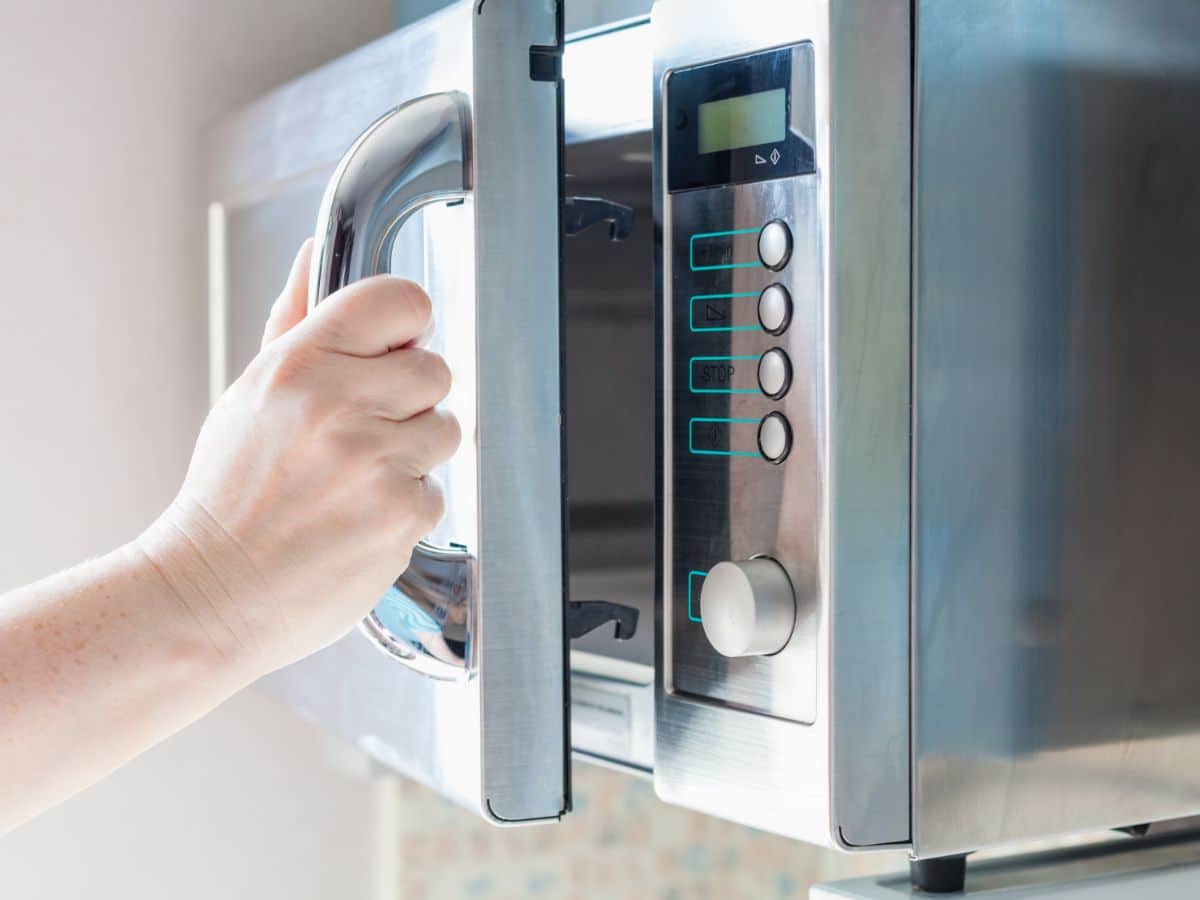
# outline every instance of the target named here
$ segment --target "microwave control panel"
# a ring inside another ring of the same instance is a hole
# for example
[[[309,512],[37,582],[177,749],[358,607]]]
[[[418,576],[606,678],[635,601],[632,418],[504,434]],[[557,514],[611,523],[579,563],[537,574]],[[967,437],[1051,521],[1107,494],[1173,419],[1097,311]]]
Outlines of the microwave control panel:
[[[665,584],[664,646],[665,688],[674,694],[801,723],[813,723],[816,713],[816,642],[819,559],[825,477],[821,425],[826,391],[819,169],[815,155],[813,48],[805,43],[671,72],[664,87],[665,221],[664,364],[667,455],[664,472]]]

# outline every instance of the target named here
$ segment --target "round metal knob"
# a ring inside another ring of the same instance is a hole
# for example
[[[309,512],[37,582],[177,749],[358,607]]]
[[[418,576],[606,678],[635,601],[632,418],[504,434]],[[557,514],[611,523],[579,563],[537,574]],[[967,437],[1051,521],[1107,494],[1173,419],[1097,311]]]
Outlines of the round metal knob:
[[[794,591],[787,573],[779,563],[769,558],[757,558],[739,562],[720,562],[709,571],[702,584],[700,602],[702,624],[707,638],[716,651],[726,657],[739,657],[775,654],[782,650],[790,639],[795,624],[796,610]]]

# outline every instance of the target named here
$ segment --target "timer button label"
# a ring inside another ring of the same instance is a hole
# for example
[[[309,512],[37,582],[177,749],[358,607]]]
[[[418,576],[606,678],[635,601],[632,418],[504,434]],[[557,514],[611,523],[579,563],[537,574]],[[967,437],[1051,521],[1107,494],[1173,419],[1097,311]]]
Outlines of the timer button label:
[[[756,253],[754,236],[760,232],[758,228],[724,231],[694,234],[689,240],[689,258],[691,271],[726,270],[748,268],[759,268],[763,263]]]

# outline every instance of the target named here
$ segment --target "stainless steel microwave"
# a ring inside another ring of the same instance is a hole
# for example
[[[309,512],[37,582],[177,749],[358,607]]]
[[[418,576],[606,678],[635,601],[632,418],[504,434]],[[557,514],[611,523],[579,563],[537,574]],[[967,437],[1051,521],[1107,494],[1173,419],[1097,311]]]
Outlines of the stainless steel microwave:
[[[465,0],[279,89],[218,124],[208,142],[212,389],[217,394],[253,355],[265,312],[301,239],[318,230],[313,302],[352,278],[385,270],[423,281],[436,301],[436,343],[457,373],[451,403],[469,438],[444,473],[450,512],[358,632],[268,680],[266,687],[381,760],[499,823],[555,821],[570,810],[571,754],[650,776],[662,800],[846,851],[904,847],[922,859],[1097,828],[1131,826],[1200,812],[1200,188],[1200,5],[1169,0],[1012,0],[1003,4],[946,0],[659,0],[651,16],[565,37],[556,0]]]

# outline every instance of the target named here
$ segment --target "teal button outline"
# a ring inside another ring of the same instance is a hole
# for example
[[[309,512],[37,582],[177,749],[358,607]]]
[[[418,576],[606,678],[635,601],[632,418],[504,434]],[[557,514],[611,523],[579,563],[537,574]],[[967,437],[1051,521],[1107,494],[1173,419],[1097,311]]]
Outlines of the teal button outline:
[[[762,230],[759,228],[742,229],[704,233],[700,233],[692,235],[689,242],[689,264],[692,271],[725,270],[762,267],[762,260],[756,259],[752,262],[733,263],[705,266],[696,266],[694,259],[694,243],[699,239],[736,236],[750,234],[756,234]]]
[[[694,384],[694,374],[693,363],[700,361],[736,361],[759,360],[759,356],[752,355],[748,356],[738,355],[740,356],[694,356],[689,359],[689,391],[698,394],[756,394],[760,392],[758,386],[752,389],[716,388],[697,388]]]
[[[689,420],[688,427],[689,432],[688,437],[689,452],[694,455],[700,455],[730,457],[757,457],[761,455],[758,451],[710,450],[698,450],[694,447],[693,432],[694,423],[701,422],[732,424],[760,424],[761,419],[708,417],[693,417]]]
[[[709,572],[702,570],[689,570],[687,577],[687,615],[689,620],[696,623],[702,623],[702,617],[693,614],[693,592],[692,581],[695,576],[706,577]]]
[[[693,333],[714,332],[722,332],[757,331],[761,329],[759,324],[738,326],[697,327],[695,316],[696,303],[700,301],[723,300],[733,300],[760,297],[761,292],[739,292],[735,293],[696,295],[691,297],[689,303],[689,328]]]

